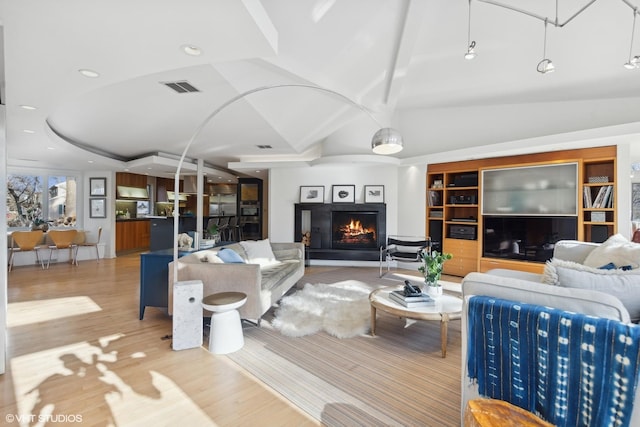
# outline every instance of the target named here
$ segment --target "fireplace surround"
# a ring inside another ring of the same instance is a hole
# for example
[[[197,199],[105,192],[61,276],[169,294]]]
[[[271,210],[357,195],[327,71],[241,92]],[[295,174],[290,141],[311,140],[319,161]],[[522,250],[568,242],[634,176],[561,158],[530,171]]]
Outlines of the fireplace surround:
[[[338,260],[353,260],[374,261],[379,260],[379,249],[386,240],[386,205],[382,203],[338,203],[304,204],[295,204],[295,211],[294,240],[300,242],[305,233],[310,233],[310,239],[308,247],[308,256],[313,259]]]

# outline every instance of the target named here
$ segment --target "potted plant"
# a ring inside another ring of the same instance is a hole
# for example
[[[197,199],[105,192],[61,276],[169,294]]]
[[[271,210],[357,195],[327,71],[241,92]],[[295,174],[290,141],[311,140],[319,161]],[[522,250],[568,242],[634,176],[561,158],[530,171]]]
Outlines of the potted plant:
[[[207,229],[207,232],[209,236],[209,238],[213,239],[215,243],[219,242],[220,238],[218,225],[216,224],[210,224]]]
[[[442,287],[438,281],[440,280],[444,263],[453,257],[450,253],[439,252],[435,250],[429,251],[423,251],[421,255],[422,261],[422,265],[417,269],[423,274],[425,281],[425,292],[430,295],[436,297],[442,294]]]
[[[40,218],[37,218],[33,221],[31,229],[33,231],[38,230],[42,230],[43,232],[47,232],[49,228],[49,223]]]

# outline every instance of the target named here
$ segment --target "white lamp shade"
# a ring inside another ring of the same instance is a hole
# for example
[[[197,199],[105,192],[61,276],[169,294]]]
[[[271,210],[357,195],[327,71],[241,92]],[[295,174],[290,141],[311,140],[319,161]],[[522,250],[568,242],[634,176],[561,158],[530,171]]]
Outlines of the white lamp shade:
[[[373,152],[376,154],[388,155],[400,152],[403,148],[403,141],[402,137],[398,131],[392,128],[382,128],[375,133],[371,143]]]

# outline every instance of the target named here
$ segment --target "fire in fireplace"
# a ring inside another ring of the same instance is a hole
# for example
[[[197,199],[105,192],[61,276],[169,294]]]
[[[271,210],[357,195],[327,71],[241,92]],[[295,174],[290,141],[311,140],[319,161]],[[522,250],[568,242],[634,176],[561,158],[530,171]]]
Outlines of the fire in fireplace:
[[[377,212],[332,212],[333,237],[332,241],[334,249],[350,249],[377,248]]]

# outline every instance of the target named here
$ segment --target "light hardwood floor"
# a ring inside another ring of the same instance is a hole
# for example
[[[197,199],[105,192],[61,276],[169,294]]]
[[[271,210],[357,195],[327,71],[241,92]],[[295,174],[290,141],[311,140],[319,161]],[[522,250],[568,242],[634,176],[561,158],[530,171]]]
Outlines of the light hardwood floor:
[[[144,320],[138,320],[139,288],[139,254],[134,254],[112,259],[81,262],[79,266],[58,264],[45,271],[37,267],[17,267],[8,275],[8,347],[7,374],[0,376],[2,419],[8,425],[45,425],[38,420],[55,420],[50,425],[75,425],[116,426],[235,425],[303,426],[319,424],[234,363],[227,356],[213,355],[203,348],[173,352],[168,337],[173,332],[170,318],[159,309],[147,307]],[[307,270],[316,272],[324,267],[312,267]]]

